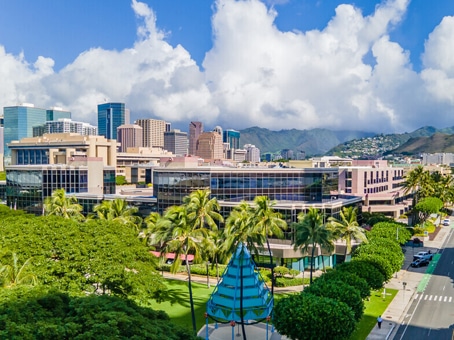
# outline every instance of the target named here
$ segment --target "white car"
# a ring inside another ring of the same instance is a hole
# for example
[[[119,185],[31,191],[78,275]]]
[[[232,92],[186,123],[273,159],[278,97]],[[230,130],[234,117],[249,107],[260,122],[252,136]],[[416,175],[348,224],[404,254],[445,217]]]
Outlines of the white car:
[[[444,227],[445,226],[449,226],[450,224],[450,219],[444,219],[442,223]]]
[[[424,259],[430,261],[432,260],[433,255],[429,250],[428,252],[424,251],[423,252],[419,252],[413,256],[413,259],[414,261],[418,259]]]

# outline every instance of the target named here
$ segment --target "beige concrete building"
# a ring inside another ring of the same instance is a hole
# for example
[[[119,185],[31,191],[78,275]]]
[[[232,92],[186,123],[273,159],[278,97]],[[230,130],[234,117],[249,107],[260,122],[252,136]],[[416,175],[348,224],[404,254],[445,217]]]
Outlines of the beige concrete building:
[[[207,159],[223,159],[223,146],[222,137],[219,133],[215,132],[204,132],[198,137],[196,155],[202,158]]]
[[[164,148],[164,134],[167,125],[165,121],[161,120],[151,119],[140,119],[135,121],[135,124],[139,125],[143,130],[143,147],[157,147]]]
[[[116,166],[117,150],[117,144],[116,140],[109,140],[102,136],[84,136],[73,133],[63,133],[61,134],[45,134],[39,137],[30,137],[24,138],[19,141],[12,141],[9,145],[11,152],[11,164],[15,165],[30,164],[68,164],[72,158],[101,158],[104,166]]]

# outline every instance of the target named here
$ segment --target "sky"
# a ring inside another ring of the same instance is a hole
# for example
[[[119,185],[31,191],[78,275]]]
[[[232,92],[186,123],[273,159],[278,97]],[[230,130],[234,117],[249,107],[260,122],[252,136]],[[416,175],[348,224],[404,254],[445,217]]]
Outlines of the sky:
[[[189,121],[203,121],[206,130],[218,125],[225,129],[239,130],[255,126],[272,130],[325,128],[333,130],[357,130],[381,133],[407,133],[426,125],[441,128],[454,126],[454,1],[448,0],[343,0],[132,0],[114,1],[72,0],[0,0],[0,107],[29,103],[42,108],[61,107],[72,112],[72,119],[97,125],[97,105],[106,101],[124,102],[131,113],[131,123],[138,118],[162,119],[172,123],[172,127],[187,131]]]

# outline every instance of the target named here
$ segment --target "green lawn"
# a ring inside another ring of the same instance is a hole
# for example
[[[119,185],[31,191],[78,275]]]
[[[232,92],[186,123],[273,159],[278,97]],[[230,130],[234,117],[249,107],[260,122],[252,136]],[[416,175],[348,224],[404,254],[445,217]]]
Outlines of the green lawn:
[[[171,280],[164,280],[169,290],[169,297],[171,298],[171,302],[158,303],[154,303],[152,307],[156,310],[164,310],[174,322],[189,329],[192,329],[191,313],[189,299],[188,285],[187,281]],[[192,283],[192,288],[195,310],[197,331],[201,328],[205,322],[204,314],[206,310],[206,304],[214,288],[214,286],[208,289],[206,285],[196,283]]]
[[[376,325],[376,321],[378,316],[383,314],[386,309],[395,296],[399,290],[390,289],[386,289],[386,295],[384,300],[383,297],[383,289],[377,291],[372,291],[370,301],[365,301],[365,310],[363,316],[359,322],[357,326],[357,330],[355,331],[350,339],[353,340],[365,340],[371,331]]]
[[[164,310],[175,323],[183,326],[192,329],[192,325],[187,282],[176,280],[165,280],[166,285],[168,286],[171,302],[158,303],[154,303],[153,308],[157,310]],[[394,298],[398,291],[391,289],[386,289],[386,296],[383,300],[383,290],[377,291],[372,291],[370,301],[366,301],[364,314],[357,326],[357,329],[352,336],[350,340],[364,340],[376,324],[376,320],[378,316],[383,314],[389,304]],[[215,286],[213,286],[209,289],[203,284],[194,283],[192,284],[195,307],[196,321],[198,331],[205,322],[204,314],[206,310],[206,303]],[[289,294],[276,294],[275,298],[277,299],[284,297]]]

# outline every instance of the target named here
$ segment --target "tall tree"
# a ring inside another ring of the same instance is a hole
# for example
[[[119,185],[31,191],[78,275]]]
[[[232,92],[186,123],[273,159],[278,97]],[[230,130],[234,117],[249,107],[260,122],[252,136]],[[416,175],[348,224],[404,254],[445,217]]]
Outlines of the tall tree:
[[[104,200],[99,204],[95,206],[93,210],[97,217],[104,220],[113,221],[133,228],[134,229],[139,230],[142,220],[139,216],[136,215],[138,211],[137,207],[130,206],[125,199],[117,198],[113,200]]]
[[[219,212],[220,208],[219,204],[216,198],[210,198],[210,194],[211,194],[209,190],[196,190],[182,200],[184,204],[187,208],[188,212],[188,216],[195,229],[196,228],[200,228],[207,227],[212,230],[216,230],[217,226],[216,222],[223,222],[223,217]]]
[[[333,217],[329,217],[327,226],[331,231],[336,239],[340,239],[345,241],[346,243],[345,251],[344,255],[347,260],[347,255],[351,254],[352,248],[352,241],[358,241],[367,243],[367,238],[364,229],[360,227],[357,221],[357,208],[351,206],[349,207],[344,207],[340,213],[340,219]]]
[[[301,213],[298,216],[298,222],[292,224],[295,231],[294,247],[295,251],[298,248],[306,252],[311,248],[310,284],[313,280],[313,274],[316,246],[330,248],[332,244],[333,235],[323,222],[323,217],[319,210],[315,208],[309,208],[307,214]]]
[[[44,215],[49,215],[60,216],[67,219],[72,219],[80,221],[85,219],[82,213],[83,208],[78,202],[77,198],[73,195],[67,196],[64,189],[56,189],[51,196],[46,198],[44,202]]]
[[[287,225],[286,221],[282,219],[282,215],[278,212],[275,212],[273,207],[276,203],[275,201],[271,201],[267,196],[256,196],[254,200],[255,205],[254,210],[254,217],[256,225],[259,231],[265,236],[270,260],[272,279],[271,290],[273,296],[274,294],[274,287],[275,283],[273,258],[270,247],[269,238],[273,236],[280,239],[284,238],[284,233],[283,231],[287,229]]]
[[[226,219],[226,224],[225,229],[226,239],[224,247],[228,253],[233,253],[239,243],[245,243],[247,247],[255,253],[259,253],[259,248],[263,247],[265,240],[265,234],[258,228],[254,218],[254,212],[247,202],[243,201],[234,208]]]
[[[183,256],[188,276],[188,286],[190,301],[191,313],[193,329],[196,334],[197,329],[196,325],[194,305],[192,290],[192,282],[188,256],[190,254],[194,255],[194,260],[200,259],[201,247],[203,240],[207,237],[209,229],[203,228],[195,228],[189,216],[187,207],[185,205],[169,207],[164,214],[164,218],[157,223],[154,227],[152,239],[152,244],[162,244],[161,254],[174,253],[174,261],[169,269],[175,274],[182,263]]]

